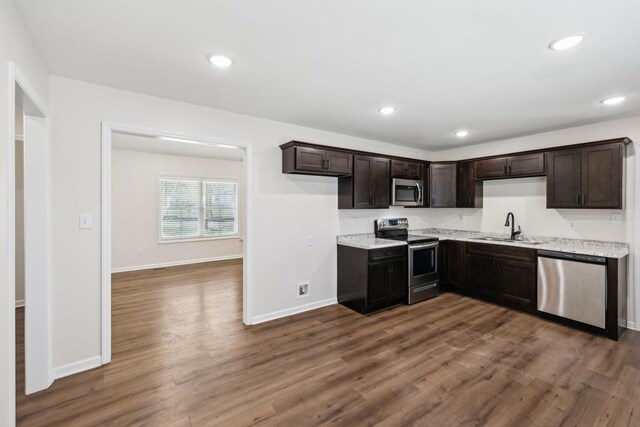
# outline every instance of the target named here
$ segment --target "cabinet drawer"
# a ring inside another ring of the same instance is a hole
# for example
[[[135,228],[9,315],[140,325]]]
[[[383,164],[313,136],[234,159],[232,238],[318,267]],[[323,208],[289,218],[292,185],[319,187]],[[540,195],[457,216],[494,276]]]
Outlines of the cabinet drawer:
[[[395,246],[397,247],[392,247],[370,250],[368,251],[369,253],[368,257],[369,261],[379,261],[385,259],[405,256],[407,248],[406,246]]]
[[[467,243],[467,253],[492,256],[497,256],[503,258],[507,258],[527,262],[531,262],[535,263],[536,259],[536,251],[532,249],[510,246],[495,244],[473,243]]]

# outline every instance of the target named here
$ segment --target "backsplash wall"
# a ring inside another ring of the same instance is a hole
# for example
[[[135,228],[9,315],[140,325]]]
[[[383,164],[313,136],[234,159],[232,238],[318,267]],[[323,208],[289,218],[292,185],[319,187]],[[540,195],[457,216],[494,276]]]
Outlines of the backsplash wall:
[[[420,209],[420,220],[432,227],[487,232],[508,233],[510,228],[504,226],[507,212],[514,212],[516,227],[521,226],[524,235],[532,235],[630,242],[631,237],[626,230],[627,210],[608,210],[546,209],[546,177],[503,180],[487,181],[483,183],[484,188],[483,209]],[[619,214],[619,219],[614,224],[611,220],[612,214]],[[463,218],[461,223],[460,214]]]

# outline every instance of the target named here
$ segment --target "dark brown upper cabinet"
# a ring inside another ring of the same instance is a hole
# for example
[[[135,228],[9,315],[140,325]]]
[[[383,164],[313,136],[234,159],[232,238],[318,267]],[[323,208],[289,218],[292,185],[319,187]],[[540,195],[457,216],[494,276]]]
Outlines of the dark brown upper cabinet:
[[[338,178],[338,207],[341,209],[357,209],[388,208],[390,199],[390,160],[386,158],[357,155],[353,155],[353,172],[351,176]]]
[[[456,207],[456,190],[457,172],[456,163],[431,163],[429,167],[430,171],[430,191],[429,206],[432,208]]]
[[[592,208],[623,209],[622,180],[624,147],[623,143],[610,143],[548,152],[547,188],[547,208]]]
[[[476,161],[476,179],[481,180],[522,177],[540,176],[545,174],[545,157],[544,153],[534,153],[504,157],[484,159]]]
[[[352,171],[352,163],[353,155],[349,153],[304,146],[291,145],[287,148],[283,148],[283,160],[282,167],[283,173],[294,174],[318,175],[333,176],[344,176],[351,175]]]
[[[414,179],[418,180],[421,179],[421,163],[394,159],[395,160],[391,160],[391,178],[399,178]]]
[[[474,162],[458,162],[457,166],[456,195],[456,207],[461,208],[482,208],[483,202],[483,186],[482,181],[478,181],[475,179]]]

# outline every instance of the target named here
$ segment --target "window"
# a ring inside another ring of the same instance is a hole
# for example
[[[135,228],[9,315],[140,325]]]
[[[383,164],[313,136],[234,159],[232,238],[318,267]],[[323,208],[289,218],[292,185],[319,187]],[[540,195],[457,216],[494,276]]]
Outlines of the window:
[[[228,181],[192,178],[160,177],[160,241],[195,239],[201,239],[230,236],[236,236],[238,232],[237,217],[237,183],[233,181]]]

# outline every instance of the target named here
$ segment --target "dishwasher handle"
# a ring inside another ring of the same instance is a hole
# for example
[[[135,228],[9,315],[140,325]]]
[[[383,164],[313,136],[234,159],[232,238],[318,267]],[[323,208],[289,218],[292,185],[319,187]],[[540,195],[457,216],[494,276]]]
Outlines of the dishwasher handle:
[[[564,252],[560,252],[544,250],[538,250],[537,253],[538,257],[545,257],[549,258],[569,260],[579,262],[584,262],[596,264],[606,264],[606,257],[602,257],[596,256],[579,254]]]

